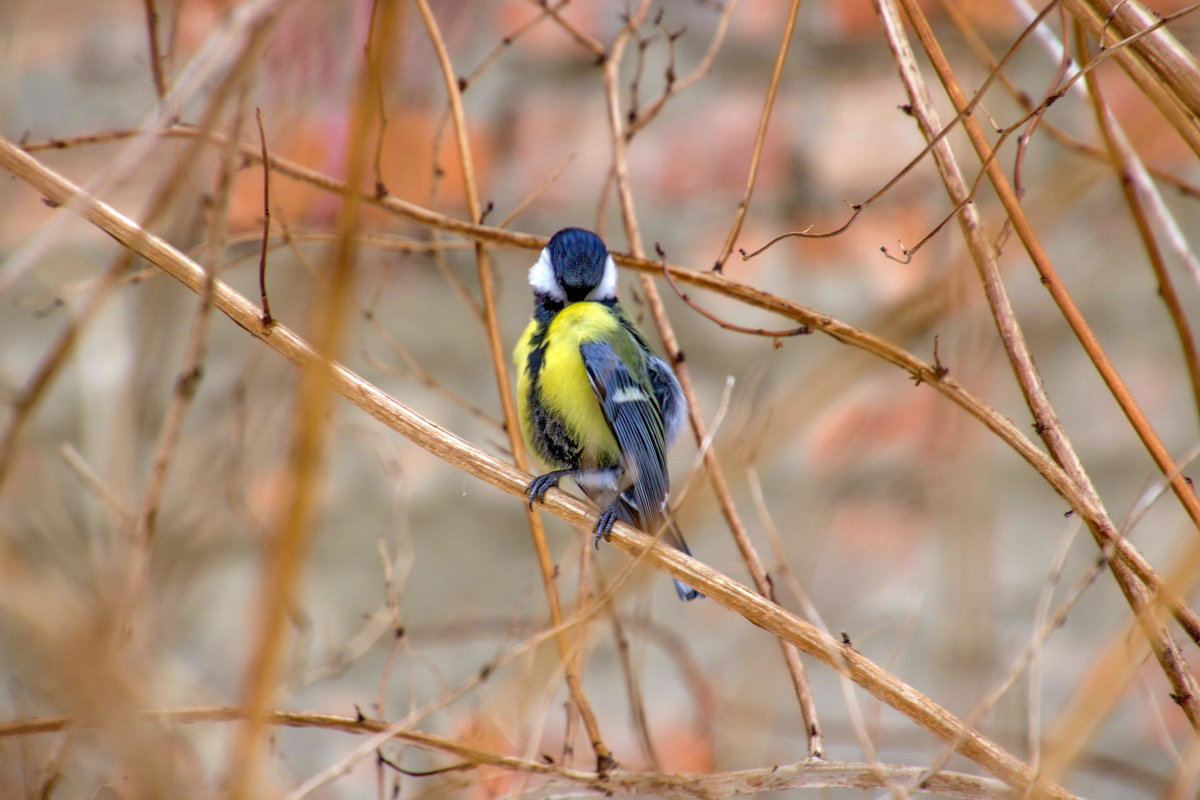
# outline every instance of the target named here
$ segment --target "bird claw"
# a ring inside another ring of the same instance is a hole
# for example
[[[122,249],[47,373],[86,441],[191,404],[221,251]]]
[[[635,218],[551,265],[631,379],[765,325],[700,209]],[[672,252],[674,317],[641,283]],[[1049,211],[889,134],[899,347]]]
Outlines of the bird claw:
[[[530,510],[532,510],[534,502],[542,502],[547,491],[552,488],[556,488],[561,476],[555,473],[549,473],[537,477],[527,485],[525,492]]]
[[[607,542],[611,542],[611,530],[618,518],[616,503],[599,514],[594,529],[594,543],[597,550],[599,547],[599,543],[602,537]]]
[[[534,502],[542,502],[547,491],[557,487],[562,478],[574,476],[576,471],[569,469],[550,472],[536,477],[527,485],[525,492],[530,510],[532,511]]]

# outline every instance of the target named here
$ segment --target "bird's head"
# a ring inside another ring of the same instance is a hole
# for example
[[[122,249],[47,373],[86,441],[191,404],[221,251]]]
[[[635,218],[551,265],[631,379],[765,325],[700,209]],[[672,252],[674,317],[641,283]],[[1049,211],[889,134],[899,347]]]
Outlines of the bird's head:
[[[538,295],[546,296],[562,304],[584,301],[606,302],[616,300],[616,267],[603,242],[595,233],[577,228],[566,228],[554,234],[529,273],[530,284]]]

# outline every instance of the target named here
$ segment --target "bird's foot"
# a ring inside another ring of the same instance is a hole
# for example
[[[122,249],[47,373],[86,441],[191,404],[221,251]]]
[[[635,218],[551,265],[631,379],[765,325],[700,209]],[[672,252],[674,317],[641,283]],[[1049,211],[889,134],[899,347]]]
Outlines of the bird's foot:
[[[527,485],[525,492],[530,510],[535,502],[542,502],[546,492],[552,488],[556,488],[561,479],[573,475],[575,470],[557,470],[537,477]]]
[[[618,512],[618,503],[614,503],[608,508],[601,512],[597,519],[594,529],[594,543],[596,548],[599,549],[599,543],[602,537],[607,542],[611,541],[611,530],[616,521],[620,518]]]

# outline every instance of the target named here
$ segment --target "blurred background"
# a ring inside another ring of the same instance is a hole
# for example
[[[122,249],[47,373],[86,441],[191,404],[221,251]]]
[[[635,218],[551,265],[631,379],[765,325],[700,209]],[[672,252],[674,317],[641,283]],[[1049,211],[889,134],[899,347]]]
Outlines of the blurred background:
[[[171,447],[141,592],[130,601],[131,522],[144,507],[179,382],[193,363],[198,300],[191,292],[9,175],[0,182],[0,394],[9,426],[19,397],[111,268],[120,271],[11,445],[0,500],[3,596],[0,617],[0,715],[7,719],[72,713],[87,727],[0,738],[2,797],[208,796],[220,789],[235,741],[233,722],[145,727],[132,711],[237,704],[254,639],[264,550],[288,474],[298,371],[217,312],[207,324],[198,380]],[[1098,550],[1061,498],[1019,457],[972,418],[900,369],[820,334],[776,340],[721,329],[660,287],[737,507],[786,607],[806,617],[799,586],[828,630],[955,713],[968,716],[1091,569]],[[546,602],[521,502],[449,466],[340,400],[329,414],[319,497],[275,701],[279,707],[394,720],[433,702],[415,726],[493,752],[594,768],[589,745],[569,719],[558,653],[549,640],[530,647],[454,698],[451,689],[547,626]],[[165,84],[188,89],[177,118],[256,145],[255,107],[273,153],[339,179],[346,175],[351,112],[373,4],[284,2],[253,47],[229,32],[261,2],[0,0],[0,133],[203,263],[256,303],[263,170],[187,136],[135,138],[128,131],[159,123],[145,8],[154,6]],[[614,252],[629,252],[612,183],[613,148],[601,70],[582,37],[608,46],[635,8],[626,3],[577,0],[550,14],[535,1],[430,2],[458,76],[486,223],[545,237],[570,224],[598,230]],[[774,638],[712,602],[678,603],[667,577],[641,567],[581,637],[584,684],[616,760],[625,768],[710,773],[794,763],[808,756],[804,723]],[[787,14],[786,4],[757,0],[654,3],[620,64],[622,110],[648,107],[675,73],[674,91],[627,143],[631,189],[645,248],[660,244],[672,263],[707,271],[719,257],[745,186],[759,119]],[[747,262],[733,252],[723,274],[865,329],[932,362],[935,353],[953,377],[1036,439],[956,223],[946,226],[905,263],[889,257],[925,238],[953,209],[926,158],[835,238],[786,240]],[[751,251],[784,231],[836,229],[925,146],[869,1],[802,3],[738,246]],[[1111,165],[1082,147],[1103,148],[1088,101],[1073,90],[1049,110],[1019,159],[1022,201],[1062,279],[1168,448],[1180,460],[1196,445],[1198,412],[1181,349]],[[408,407],[502,459],[511,459],[482,325],[474,254],[467,240],[364,206],[342,361]],[[990,193],[977,198],[1023,329],[1064,427],[1114,520],[1141,513],[1126,534],[1162,572],[1196,531],[1171,495],[1149,503],[1159,474],[1054,306]],[[456,218],[467,217],[464,185],[436,56],[416,9],[401,3],[368,145],[389,194]],[[1127,630],[1131,613],[1109,574],[1100,573],[994,708],[976,723],[984,733],[1029,763],[1099,651]],[[1162,796],[1184,770],[1193,735],[1150,659],[1085,746],[1064,785],[1091,798]],[[271,178],[270,302],[276,319],[307,335],[317,276],[331,265],[339,196],[276,173]],[[941,751],[936,739],[807,658],[829,759],[886,762],[924,767]],[[1196,158],[1111,60],[1097,69],[1108,100],[1187,238],[1199,230]],[[964,88],[974,91],[989,75],[978,46],[1000,57],[1026,26],[1019,2],[922,3]],[[670,456],[679,520],[698,560],[751,584],[687,435]],[[550,790],[496,771],[407,777],[367,759],[311,796],[494,796]],[[333,730],[272,728],[267,785],[281,795],[342,758],[362,740]],[[493,247],[501,330],[510,348],[532,310],[525,274],[537,251]],[[1035,103],[1054,85],[1062,54],[1035,36],[1020,46],[1004,75]],[[572,607],[589,536],[546,515],[562,597]],[[779,329],[792,324],[726,298],[691,292],[697,303],[738,325]],[[1024,114],[1020,100],[993,83],[980,117],[1004,128]],[[446,766],[451,757],[391,743],[382,752],[411,771]],[[1200,313],[1198,275],[1167,259],[1188,319]],[[656,348],[662,345],[632,272],[621,296]],[[630,559],[602,545],[588,569],[609,583]],[[1168,26],[1189,50],[1200,37],[1194,14]],[[958,132],[949,137],[971,181],[979,164]],[[1015,135],[1000,156],[1010,177],[1018,161]],[[239,80],[202,72],[215,58]]]

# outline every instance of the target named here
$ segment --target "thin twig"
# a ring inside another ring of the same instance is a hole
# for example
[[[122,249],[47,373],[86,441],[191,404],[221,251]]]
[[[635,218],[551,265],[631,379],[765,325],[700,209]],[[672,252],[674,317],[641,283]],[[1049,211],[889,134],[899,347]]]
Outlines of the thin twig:
[[[941,7],[962,34],[979,59],[989,71],[995,70],[998,65],[987,44],[968,16],[964,14],[957,3],[952,0],[940,0]],[[1094,160],[1109,164],[1109,155],[1106,150],[1075,138],[1044,118],[1040,127],[1061,145]],[[1200,188],[1180,179],[1178,175],[1148,164],[1141,164],[1140,169],[1155,179],[1169,184],[1182,194],[1193,198],[1200,197]],[[1027,94],[1021,90],[1002,72],[996,76],[1008,94],[1028,112],[1034,110],[1034,104]],[[1028,25],[1038,15],[1025,0],[1009,0]],[[1041,40],[1045,38],[1045,25],[1039,25],[1035,31]],[[1085,84],[1075,83],[1075,87],[1085,92]],[[1154,189],[1153,184],[1147,180],[1148,187]],[[1057,41],[1050,45],[1057,48]]]
[[[120,614],[126,626],[131,626],[144,598],[159,513],[170,467],[185,419],[202,377],[209,328],[213,282],[220,265],[222,253],[221,244],[227,228],[228,205],[237,162],[235,146],[224,147],[220,159],[217,182],[209,208],[208,245],[204,260],[206,272],[204,287],[198,299],[181,367],[174,383],[171,400],[159,430],[142,493],[141,505],[136,516],[136,529],[127,560],[125,583]],[[231,125],[230,142],[238,141],[243,121],[240,102]]]
[[[964,126],[981,162],[985,164],[988,176],[1038,273],[1064,317],[1163,475],[1169,476],[1172,490],[1195,525],[1200,526],[1200,500],[1178,468],[1126,385],[1119,376],[1058,275],[1002,171],[992,157],[993,151],[976,120],[968,115],[964,120]],[[957,109],[964,109],[967,100],[923,15],[910,0],[901,0],[933,64]],[[1067,452],[1069,448],[1064,437],[1051,436],[1047,441],[1057,458],[1066,458],[1081,487],[1087,483],[1077,459]],[[1200,697],[1196,697],[1189,716],[1200,726]],[[1086,74],[1094,62],[1079,71]]]
[[[415,381],[437,393],[494,429],[498,434],[504,430],[504,422],[471,400],[451,388],[422,366],[417,359],[373,313],[366,313],[366,321],[375,335],[382,340],[389,350],[405,364],[409,374],[405,374],[393,364],[388,363],[368,352],[366,356],[372,364],[386,373],[403,375],[406,379]]]
[[[652,771],[661,772],[662,768],[654,745],[645,705],[643,690],[630,651],[630,643],[618,610],[611,600],[611,593],[606,593],[610,599],[605,601],[607,615],[611,623],[614,642],[618,656],[634,731],[646,762]],[[602,579],[597,569],[595,578],[601,582],[601,590],[604,594]],[[582,547],[583,551],[590,552],[590,548]]]
[[[262,240],[260,250],[258,275],[263,325],[269,327],[273,321],[269,305],[269,300],[266,285],[266,266],[270,225],[270,169],[265,166],[268,162],[268,152],[265,132],[262,119],[261,109],[256,106],[255,113],[261,148],[263,169],[263,223]]]
[[[163,61],[158,36],[158,13],[155,0],[143,0],[148,41],[151,70],[156,96],[160,101],[166,96],[169,90],[164,73]]]
[[[555,5],[551,5],[545,0],[530,0],[542,7],[547,15],[574,40],[593,55],[597,64],[602,63],[608,57],[603,44],[580,29],[564,17],[560,10],[566,6],[567,2],[561,2]]]
[[[242,678],[241,701],[248,717],[233,741],[227,774],[229,798],[240,800],[258,795],[258,778],[264,751],[266,718],[284,654],[287,624],[315,520],[317,488],[324,470],[326,415],[333,399],[332,378],[346,320],[356,258],[355,239],[363,202],[353,193],[342,202],[336,219],[339,235],[327,269],[320,272],[320,286],[315,289],[310,313],[316,356],[302,368],[298,398],[293,412],[288,482],[278,501],[257,603],[258,619],[250,646],[250,658]],[[368,61],[359,70],[354,95],[349,99],[346,162],[347,182],[358,186],[367,169],[366,143],[379,76]],[[368,30],[368,46],[385,53],[393,38],[397,2],[382,0],[380,15],[374,19],[380,30]]]
[[[461,91],[466,91],[491,64],[495,61],[519,39],[548,17],[550,13],[545,3],[538,3],[540,9],[538,14],[516,28],[510,33],[503,36],[499,44],[490,51],[471,72],[459,79],[458,84]],[[561,8],[568,4],[571,0],[558,0],[555,9]]]
[[[1063,0],[1051,0],[1024,29],[1002,58],[998,61],[970,100],[957,107],[957,115],[932,137],[927,139],[926,146],[878,190],[865,200],[851,204],[851,215],[843,224],[832,230],[813,233],[811,228],[779,234],[753,251],[738,248],[743,260],[754,258],[784,239],[793,238],[823,239],[839,236],[854,224],[865,209],[872,205],[888,192],[915,168],[947,135],[972,114],[981,103],[988,88],[1000,75],[1000,71],[1017,52],[1022,43],[1040,28],[1040,22]],[[1003,129],[999,140],[991,147],[992,155],[983,165],[988,166],[994,161],[1000,146],[1014,133],[1029,122],[1036,119],[1069,90],[1111,55],[1121,52],[1137,41],[1153,32],[1156,27],[1139,32],[1103,51],[1045,96],[1040,103],[1030,106],[1028,111],[1014,123]],[[945,225],[959,210],[960,206],[956,206],[951,213],[915,246],[904,250],[906,255],[911,255]],[[963,204],[974,195],[967,195]],[[905,107],[905,111],[911,113],[911,107]]]
[[[65,363],[78,338],[99,310],[132,260],[130,252],[123,252],[114,257],[112,264],[83,303],[78,313],[67,323],[12,403],[12,411],[0,437],[0,494],[15,457],[18,438],[26,422]],[[197,130],[198,136],[179,156],[153,192],[138,230],[151,225],[168,207],[168,199],[177,189],[185,170],[189,169],[210,133],[232,88],[241,78],[246,56],[262,38],[268,26],[263,20],[252,17],[243,24],[262,26],[246,33],[242,51],[225,55],[220,64],[228,67],[214,91]],[[6,281],[15,280],[31,262],[64,215],[60,215],[40,230],[41,236],[18,251],[15,260],[7,262],[7,269],[0,277],[0,293]],[[140,141],[126,150],[125,159],[131,159],[149,146],[148,141]],[[282,0],[265,0],[253,10],[269,17],[273,4]],[[120,172],[122,159],[109,168],[114,172]]]
[[[696,440],[700,444],[710,481],[727,524],[758,590],[763,596],[773,600],[773,588],[735,505],[720,462],[712,448],[702,446],[708,439],[706,427],[681,349],[654,282],[645,273],[639,276],[640,286],[686,398],[689,418]],[[633,255],[640,258],[643,253],[628,175],[626,145],[620,113],[618,73],[621,53],[637,21],[634,16],[610,48],[611,59],[603,66],[609,113],[616,189],[626,233]],[[824,745],[813,697],[803,666],[794,648],[781,640],[779,644],[795,690],[805,724],[809,757],[823,758]]]
[[[1150,100],[1194,154],[1200,155],[1200,128],[1195,123],[1200,112],[1200,91],[1193,84],[1200,85],[1200,77],[1194,57],[1181,47],[1165,26],[1182,15],[1193,12],[1198,7],[1193,5],[1170,14],[1148,19],[1142,4],[1126,3],[1121,0],[1065,0],[1068,10],[1102,43],[1111,26],[1122,39],[1114,46],[1105,46],[1100,55],[1115,53],[1117,62],[1142,93]],[[1111,15],[1115,8],[1125,4],[1125,9],[1116,19]],[[1119,25],[1113,26],[1114,19],[1120,20]]]
[[[144,167],[146,157],[162,132],[174,126],[183,107],[205,93],[206,103],[201,122],[196,128],[203,138],[210,133],[232,87],[238,82],[261,47],[281,10],[295,0],[245,0],[236,4],[229,12],[227,21],[199,48],[190,62],[179,71],[177,80],[170,93],[154,109],[129,143],[106,161],[104,168],[90,178],[85,186],[91,192],[118,185],[134,171]],[[57,240],[63,222],[69,215],[57,214],[14,252],[9,254],[0,273],[0,295],[36,263],[44,249]],[[174,187],[179,173],[179,163],[191,168],[198,150],[189,147],[170,172],[170,179],[160,185]],[[150,198],[144,207],[146,220],[155,219],[162,211],[166,193],[160,192]]]
[[[772,74],[761,113],[743,195],[734,214],[734,219],[721,251],[713,266],[714,271],[721,272],[732,251],[740,233],[746,215],[748,211],[757,176],[758,168],[783,69],[790,45],[801,0],[790,0],[790,4],[775,60]]]
[[[715,273],[671,265],[667,267],[676,281],[726,296],[746,305],[775,313],[824,333],[839,342],[856,347],[920,379],[975,418],[1025,460],[1090,525],[1101,524],[1106,517],[1078,489],[1073,480],[1008,418],[983,402],[952,377],[942,377],[934,366],[880,337],[822,312]],[[536,251],[548,244],[545,237],[480,225],[441,214],[430,209],[390,196],[381,199],[366,191],[360,195],[363,201],[421,224],[481,241]],[[48,196],[75,197],[80,189],[41,165],[11,143],[0,138],[0,163]],[[271,168],[283,174],[340,195],[353,194],[345,183],[320,172],[272,155]],[[1128,541],[1122,538],[1117,543],[1116,555],[1156,591],[1161,591],[1163,584],[1152,567]],[[648,274],[662,271],[661,261],[613,253],[614,260],[621,265]],[[190,127],[176,126],[167,135],[223,141],[218,134],[204,134]],[[242,146],[242,155],[253,162],[259,157],[257,147]],[[108,219],[95,210],[104,206],[89,206],[85,214],[95,221]]]
[[[442,736],[398,727],[381,720],[281,709],[272,711],[269,719],[272,725],[342,732],[359,736],[387,733],[389,738],[450,755],[474,767],[491,766],[519,774],[542,776],[580,789],[615,796],[699,796],[713,798],[734,798],[767,791],[808,788],[847,788],[874,789],[886,786],[889,781],[904,782],[919,779],[921,768],[848,762],[806,762],[733,772],[702,774],[673,774],[621,771],[609,774],[582,771],[534,760],[522,759],[481,750]],[[943,772],[922,785],[923,790],[937,795],[968,800],[1011,797],[1011,789],[1000,782],[956,772]],[[220,723],[241,720],[245,713],[237,707],[194,707],[144,712],[147,718],[174,724]],[[63,730],[74,721],[68,716],[21,719],[0,726],[0,738]]]
[[[994,65],[968,105],[963,109],[933,137],[927,137],[926,145],[902,168],[897,172],[879,189],[863,201],[851,204],[851,215],[843,224],[829,231],[813,233],[810,227],[804,230],[785,233],[776,236],[753,251],[738,250],[744,260],[754,258],[784,239],[793,237],[819,239],[836,237],[848,230],[862,212],[891,190],[936,148],[982,100],[992,81],[996,80],[1009,60],[1015,57],[1021,45],[1035,31],[1036,25],[1062,0],[1053,0],[1040,12],[1033,22],[1027,25],[999,61]],[[1041,104],[1030,110],[1018,125],[1038,111],[1046,103],[1044,99]],[[912,105],[901,108],[908,114],[912,114]]]
[[[660,94],[634,113],[634,118],[630,121],[625,136],[630,139],[657,117],[669,99],[682,92],[703,78],[709,71],[724,42],[732,14],[738,0],[725,0],[721,4],[719,17],[713,34],[706,51],[694,69],[686,76],[680,79],[668,80]]]
[[[117,279],[132,260],[130,252],[123,252],[114,257],[108,268],[45,352],[30,375],[15,394],[10,404],[11,409],[0,437],[0,496],[17,458],[19,438],[32,413],[44,397],[51,384],[65,364],[78,339],[100,310],[112,290],[117,284]]]
[[[567,155],[542,183],[524,198],[503,218],[496,225],[500,228],[507,228],[524,210],[541,196],[555,181],[562,172],[575,157],[575,152]]]
[[[97,498],[126,536],[132,541],[135,534],[136,520],[135,515],[129,510],[112,489],[95,471],[80,452],[71,444],[65,443],[59,447],[59,455],[79,480],[81,484]]]
[[[1065,468],[1083,497],[1092,505],[1095,516],[1087,522],[1100,546],[1120,538],[1069,441],[1044,390],[1007,297],[992,251],[986,245],[974,207],[965,207],[962,216],[963,231],[980,274],[996,324],[1019,383],[1038,425],[1038,430],[1057,461]],[[1153,608],[1153,596],[1120,559],[1109,561],[1113,573],[1132,608],[1145,625],[1143,629],[1154,648],[1162,668],[1194,722],[1200,718],[1191,674],[1160,618],[1147,612]],[[926,138],[932,138],[941,128],[891,0],[875,0],[893,51]],[[1045,280],[1058,281],[998,164],[988,159],[993,153],[973,115],[964,117],[964,126],[1016,230]],[[968,104],[922,12],[909,0],[899,0],[958,111]],[[962,177],[949,147],[942,142],[934,154],[951,199],[958,199],[964,191]]]
[[[1147,207],[1143,204],[1135,174],[1139,172],[1136,154],[1105,102],[1101,86],[1094,74],[1089,74],[1087,81],[1088,92],[1105,145],[1109,152],[1112,165],[1158,286],[1158,293],[1164,304],[1176,332],[1192,387],[1193,399],[1198,414],[1200,414],[1200,358],[1193,335],[1180,299],[1165,263],[1162,252],[1148,218]],[[1081,29],[1076,32],[1081,61],[1087,61],[1086,40]]]
[[[791,615],[777,605],[675,549],[658,545],[628,526],[618,523],[612,531],[612,543],[703,592],[706,596],[848,676],[865,689],[945,741],[953,741],[957,751],[1016,788],[1037,781],[1036,797],[1071,798],[1063,788],[1035,777],[1021,761],[965,725],[942,707],[853,650]],[[334,364],[327,375],[334,391],[438,458],[516,497],[522,497],[531,476],[482,451],[411,411],[341,365]],[[88,219],[196,292],[202,290],[205,271],[171,246],[37,162],[8,141],[0,137],[0,165],[23,178],[55,202],[70,203]],[[278,325],[268,333],[262,328],[258,308],[219,279],[214,286],[213,305],[245,330],[294,363],[309,369],[323,362],[315,350],[285,326]],[[589,525],[594,521],[589,507],[560,491],[549,492],[542,507],[573,525]],[[948,377],[938,385],[953,384]],[[621,773],[610,773],[611,781]]]
[[[700,306],[686,293],[681,289],[669,270],[665,252],[657,242],[654,248],[661,261],[663,274],[669,285],[678,297],[691,308],[712,321],[724,329],[742,333],[773,338],[784,338],[811,333],[811,328],[805,325],[795,328],[779,330],[772,330],[761,328],[752,328],[735,324],[724,319]]]
[[[509,369],[500,332],[490,257],[483,243],[476,242],[475,251],[485,327],[493,369],[511,449],[518,469],[528,469],[509,375]],[[466,194],[469,218],[474,221],[481,219],[481,209],[459,86],[441,33],[426,0],[415,0],[439,63],[445,84]],[[580,665],[569,655],[572,646],[565,632],[556,638],[568,688],[582,718],[596,758],[598,771],[605,772],[616,763],[603,740],[598,721],[586,697],[580,675]],[[562,616],[553,562],[540,516],[527,504],[526,514],[542,577],[553,628],[561,628]]]
[[[377,75],[374,81],[376,112],[378,120],[373,156],[374,189],[376,194],[382,196],[388,193],[382,170],[383,154],[389,121],[384,93],[383,75],[385,70],[382,59],[389,54],[385,51],[372,49],[369,38],[368,42],[364,44],[363,55],[368,68]],[[369,37],[375,35],[377,30],[376,21],[381,0],[373,0],[368,25]]]

